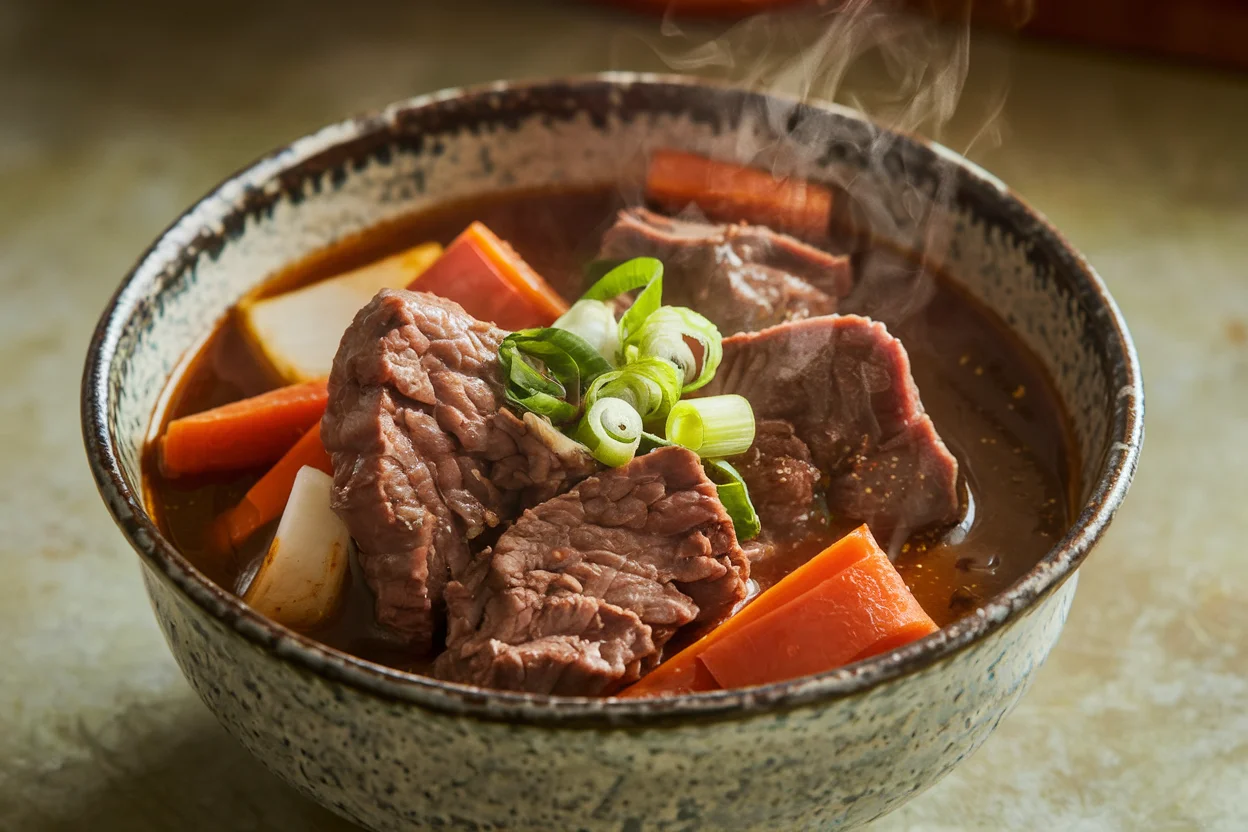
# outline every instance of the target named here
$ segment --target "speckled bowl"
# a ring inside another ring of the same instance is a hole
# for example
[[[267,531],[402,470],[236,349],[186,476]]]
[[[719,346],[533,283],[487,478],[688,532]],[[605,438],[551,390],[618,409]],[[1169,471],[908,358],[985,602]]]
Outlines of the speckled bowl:
[[[281,149],[228,180],[177,220],[143,256],[103,314],[86,362],[81,413],[89,459],[104,500],[139,555],[154,609],[175,657],[192,685],[229,731],[276,773],[310,797],[371,829],[603,830],[851,828],[886,813],[932,784],[978,747],[1021,696],[1058,637],[1076,589],[1075,571],[1101,536],[1127,491],[1143,439],[1140,369],[1124,323],[1097,275],[1051,226],[993,177],[943,148],[880,130],[855,113],[669,77],[609,75],[591,78],[449,91],[397,104],[380,113],[339,123]],[[173,548],[144,510],[140,453],[169,379],[236,299],[267,274],[299,257],[382,221],[447,200],[498,189],[563,183],[638,182],[648,149],[672,145],[731,159],[780,165],[808,178],[852,184],[859,194],[878,194],[872,218],[878,232],[907,248],[926,240],[937,260],[1018,333],[1046,366],[1069,413],[1081,461],[1081,509],[1075,525],[1034,569],[976,614],[906,648],[820,676],[762,688],[661,700],[622,702],[500,694],[406,675],[342,654],[265,620],[210,582]]]

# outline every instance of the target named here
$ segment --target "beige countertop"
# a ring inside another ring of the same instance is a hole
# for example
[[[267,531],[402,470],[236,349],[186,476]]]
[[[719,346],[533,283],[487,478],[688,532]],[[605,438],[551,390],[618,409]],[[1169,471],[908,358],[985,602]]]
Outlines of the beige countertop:
[[[30,0],[0,4],[0,299],[0,482],[0,830],[344,830],[349,827],[281,785],[219,728],[182,679],[156,628],[140,583],[138,563],[105,513],[86,469],[78,429],[78,379],[89,334],[108,296],[142,249],[178,212],[225,174],[272,147],[349,112],[446,86],[501,77],[656,66],[631,34],[656,30],[625,15],[545,2],[268,3],[218,2],[174,18],[166,3],[76,4]],[[1061,227],[1101,271],[1131,324],[1146,372],[1148,440],[1136,484],[1116,524],[1084,569],[1065,635],[1024,701],[976,756],[876,829],[1248,829],[1248,405],[1248,78],[1029,45],[998,47],[1009,65],[1004,142],[977,155]]]

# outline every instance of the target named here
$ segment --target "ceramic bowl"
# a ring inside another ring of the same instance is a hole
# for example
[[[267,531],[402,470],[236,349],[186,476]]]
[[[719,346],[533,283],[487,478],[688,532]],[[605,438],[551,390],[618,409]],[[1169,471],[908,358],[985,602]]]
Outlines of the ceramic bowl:
[[[619,830],[851,828],[887,812],[930,786],[979,746],[1019,699],[1057,639],[1076,589],[1076,570],[1103,533],[1128,489],[1142,441],[1142,388],[1137,360],[1124,322],[1098,276],[1052,227],[995,178],[944,148],[882,130],[855,113],[676,78],[618,74],[445,91],[331,126],[271,154],[226,181],[172,224],[142,257],[103,313],[86,363],[81,414],[90,464],[109,509],[141,558],[147,591],[171,650],[192,686],[231,733],[277,774],[305,794],[369,829]],[[940,265],[1012,327],[1047,369],[1068,414],[1080,461],[1077,522],[1033,570],[973,615],[903,649],[815,677],[761,688],[649,701],[620,702],[496,693],[407,675],[334,651],[260,617],[198,572],[161,533],[144,508],[140,455],[170,378],[238,298],[267,274],[337,240],[412,211],[492,190],[563,184],[640,181],[646,152],[661,145],[778,167],[812,179],[845,183],[876,197],[872,219],[879,234],[908,249],[925,241]]]

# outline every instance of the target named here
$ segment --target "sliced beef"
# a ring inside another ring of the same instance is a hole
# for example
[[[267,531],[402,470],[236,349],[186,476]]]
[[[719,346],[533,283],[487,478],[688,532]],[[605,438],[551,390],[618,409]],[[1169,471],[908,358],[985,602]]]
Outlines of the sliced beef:
[[[852,280],[849,258],[830,254],[765,227],[742,224],[722,225],[668,218],[641,208],[621,211],[616,223],[604,236],[599,257],[607,259],[624,259],[641,256],[657,257],[664,263],[664,303],[693,307],[717,325],[723,334],[758,330],[771,325],[836,312],[838,300],[850,291]]]
[[[613,691],[656,663],[667,640],[684,624],[720,620],[745,596],[750,566],[737,542],[731,522],[695,454],[678,447],[660,449],[580,483],[569,492],[524,513],[462,579],[446,588],[449,628],[447,650],[435,661],[434,674],[440,678],[499,689],[570,695],[596,695]]]
[[[503,399],[497,364],[497,349],[506,332],[469,316],[458,304],[424,293],[383,290],[358,314],[339,346],[329,381],[329,402],[322,424],[322,438],[335,466],[334,508],[345,521],[358,546],[362,570],[376,597],[376,620],[400,640],[420,650],[429,650],[444,585],[466,568],[470,558],[470,541],[488,528],[514,518],[522,508],[546,500],[594,471],[595,462],[573,446],[559,444],[531,418],[527,423],[499,407]]]
[[[784,420],[793,426],[795,436],[808,446],[811,462],[828,477],[827,504],[833,515],[867,522],[882,544],[892,547],[916,530],[956,520],[959,508],[956,460],[945,447],[921,403],[904,347],[882,324],[856,316],[828,316],[779,325],[759,332],[725,338],[723,362],[705,394],[738,393],[750,400],[758,418]]]
[[[774,419],[759,419],[756,425],[755,441],[747,452],[730,460],[744,478],[763,527],[784,534],[801,526],[813,509],[821,472],[812,464],[810,451],[802,440],[796,436],[793,426],[786,421]]]
[[[810,451],[789,422],[776,419],[758,419],[754,443],[747,452],[730,460],[745,481],[762,526],[761,535],[743,547],[754,562],[770,553],[776,543],[801,540],[813,532],[826,528],[825,512],[819,502],[821,473],[812,462]]]

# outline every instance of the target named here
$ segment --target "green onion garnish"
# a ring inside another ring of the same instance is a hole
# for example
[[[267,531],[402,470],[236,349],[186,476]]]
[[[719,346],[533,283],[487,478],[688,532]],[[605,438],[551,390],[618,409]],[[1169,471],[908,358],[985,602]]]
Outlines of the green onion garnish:
[[[612,270],[626,261],[618,258],[603,258],[591,261],[585,266],[584,271],[585,282],[591,286],[596,283]]]
[[[749,401],[740,395],[728,394],[678,402],[671,410],[666,423],[666,438],[695,452],[704,458],[718,458],[744,453],[753,443],[755,432],[754,414]]]
[[[717,328],[703,316],[685,307],[662,307],[663,264],[655,258],[637,258],[619,263],[596,262],[591,273],[603,275],[552,327],[519,331],[505,337],[498,354],[508,403],[548,420],[573,441],[581,442],[597,461],[611,467],[622,466],[641,453],[677,443],[699,454],[741,541],[757,536],[760,526],[743,479],[732,466],[720,458],[745,452],[754,441],[755,425],[752,408],[743,396],[727,395],[682,401],[680,397],[709,383],[722,360],[722,338]],[[641,289],[617,324],[611,300]]]
[[[619,324],[620,340],[625,341],[639,329],[647,318],[661,306],[663,266],[659,260],[647,256],[628,260],[615,267],[600,279],[583,295],[583,299],[590,300],[608,301],[634,290],[643,289],[621,317]]]
[[[751,501],[747,486],[740,474],[732,465],[723,460],[704,461],[704,467],[709,478],[715,483],[720,501],[733,523],[736,534],[739,541],[746,541],[757,536],[761,530],[761,523]]]
[[[568,331],[578,335],[598,351],[603,358],[613,365],[618,364],[621,345],[618,324],[611,308],[603,301],[587,299],[580,299],[553,323],[552,327]]]
[[[663,272],[663,265],[658,259],[647,257],[638,257],[619,263],[593,284],[583,295],[582,299],[609,301],[631,291],[647,286],[655,279],[661,279]]]
[[[670,447],[675,444],[655,434],[643,431],[639,445],[638,454],[645,454],[662,447]]]
[[[634,457],[642,435],[642,420],[636,410],[626,401],[611,397],[601,397],[590,406],[576,430],[576,438],[587,447],[596,460],[607,466],[616,467],[624,465]]]
[[[722,359],[722,338],[716,326],[703,316],[685,307],[663,306],[648,315],[638,331],[624,338],[625,354],[630,354],[629,347],[635,347],[640,357],[660,358],[671,362],[684,373],[682,392],[686,393],[699,389],[712,379]],[[690,339],[700,346],[701,356],[695,355],[689,343]]]
[[[644,424],[662,424],[681,395],[681,380],[678,369],[670,363],[660,359],[644,358],[628,363],[620,369],[602,374],[592,383],[585,396],[587,406],[591,406],[599,397],[614,397],[628,402],[640,415]]]
[[[595,348],[579,336],[566,330],[550,327],[513,332],[505,338],[499,348],[499,357],[507,401],[522,410],[548,417],[555,425],[572,421],[579,411],[582,393],[598,376],[611,370],[611,366]]]

